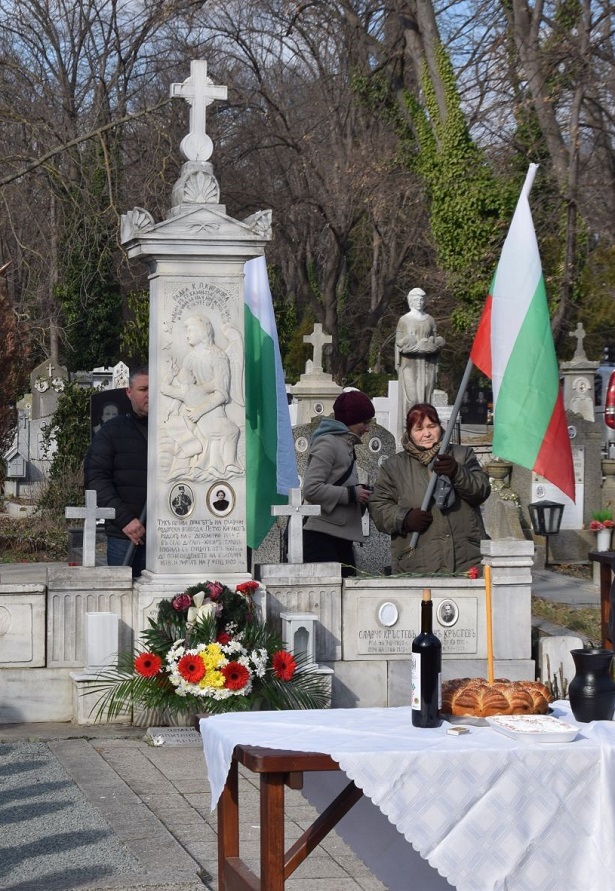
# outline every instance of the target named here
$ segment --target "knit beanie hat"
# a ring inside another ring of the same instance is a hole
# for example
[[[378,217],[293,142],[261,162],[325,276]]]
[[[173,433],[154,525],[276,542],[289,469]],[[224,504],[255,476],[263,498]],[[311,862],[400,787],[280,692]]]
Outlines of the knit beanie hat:
[[[375,415],[374,405],[369,397],[360,391],[356,390],[349,390],[341,393],[335,401],[333,407],[335,419],[348,426],[371,420]]]

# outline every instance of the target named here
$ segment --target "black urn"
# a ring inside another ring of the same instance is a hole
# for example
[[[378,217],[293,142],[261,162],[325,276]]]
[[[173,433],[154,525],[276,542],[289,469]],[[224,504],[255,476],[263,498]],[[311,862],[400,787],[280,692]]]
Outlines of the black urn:
[[[576,720],[583,722],[598,720],[612,720],[615,709],[615,684],[611,676],[612,651],[600,648],[572,649],[571,654],[575,664],[576,673],[569,685],[568,692],[571,709]]]

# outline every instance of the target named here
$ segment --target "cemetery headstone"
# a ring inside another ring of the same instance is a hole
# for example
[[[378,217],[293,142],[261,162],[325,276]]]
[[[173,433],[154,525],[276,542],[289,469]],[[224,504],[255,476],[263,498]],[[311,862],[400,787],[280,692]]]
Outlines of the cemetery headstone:
[[[113,519],[115,515],[115,508],[97,506],[97,492],[89,489],[85,493],[85,507],[65,507],[65,515],[66,519],[83,519],[83,553],[82,566],[91,567],[96,566],[96,535],[98,519]]]
[[[190,104],[190,129],[179,146],[185,161],[172,193],[170,213],[165,221],[156,224],[150,213],[138,207],[122,217],[122,241],[130,258],[146,260],[150,269],[150,373],[147,532],[147,571],[161,577],[229,578],[247,572],[245,448],[245,410],[243,392],[244,263],[262,254],[271,234],[271,212],[260,211],[240,222],[228,216],[224,205],[219,204],[219,187],[209,160],[213,147],[206,130],[206,107],[215,99],[226,98],[226,87],[214,85],[208,76],[206,61],[192,61],[189,79],[171,87],[171,96],[184,98]],[[181,487],[190,500],[190,510],[182,513],[176,509]]]
[[[579,415],[587,421],[594,421],[595,417],[594,406],[594,373],[599,363],[588,360],[584,347],[584,338],[586,333],[580,321],[576,327],[575,331],[569,333],[570,337],[576,338],[577,342],[575,352],[571,361],[560,363],[560,370],[563,380],[563,392],[564,404],[567,411]]]
[[[329,415],[333,409],[333,404],[338,395],[342,392],[342,387],[334,382],[332,376],[323,370],[323,347],[332,342],[331,336],[324,333],[321,324],[317,322],[311,334],[303,337],[304,342],[312,344],[314,350],[313,357],[306,362],[306,370],[297,383],[289,388],[290,392],[297,404],[297,413],[296,422],[298,426],[309,423],[313,417],[320,418]]]
[[[57,406],[58,397],[68,379],[68,373],[66,368],[55,364],[48,359],[38,365],[30,374],[30,389],[32,397],[31,419],[34,421],[52,416]]]
[[[301,497],[301,488],[290,489],[288,505],[273,505],[272,514],[278,517],[287,517],[287,545],[288,556],[287,563],[303,563],[303,540],[302,535],[304,518],[311,515],[320,515],[321,509],[319,505],[302,504]]]

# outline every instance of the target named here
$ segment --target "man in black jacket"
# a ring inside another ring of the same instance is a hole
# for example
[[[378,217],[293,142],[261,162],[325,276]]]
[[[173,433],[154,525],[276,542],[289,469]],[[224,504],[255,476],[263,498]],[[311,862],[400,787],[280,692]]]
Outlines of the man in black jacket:
[[[133,556],[131,561],[133,578],[139,576],[145,567],[145,509],[147,497],[148,374],[147,366],[141,366],[131,372],[126,392],[131,404],[131,412],[108,420],[95,435],[85,457],[84,472],[86,489],[94,489],[97,493],[97,504],[103,507],[114,507],[116,512],[114,520],[105,520],[105,529],[107,536],[107,565],[123,565],[129,548],[134,545]]]

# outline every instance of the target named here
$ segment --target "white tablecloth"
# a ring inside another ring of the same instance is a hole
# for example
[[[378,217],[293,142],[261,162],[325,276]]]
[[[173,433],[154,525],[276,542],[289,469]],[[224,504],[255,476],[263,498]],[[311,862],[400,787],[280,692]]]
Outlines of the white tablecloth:
[[[517,742],[487,727],[472,727],[470,734],[455,738],[446,734],[447,722],[437,729],[423,730],[412,728],[410,708],[387,708],[228,714],[202,720],[201,728],[214,808],[223,789],[235,744],[325,753],[330,755],[430,866],[460,891],[589,891],[615,888],[615,723],[609,722],[581,723],[578,737],[570,743]],[[574,724],[567,702],[555,703],[555,714]],[[409,882],[407,871],[401,889],[416,888],[423,891],[424,885]],[[347,830],[340,833],[352,844],[348,822],[356,808],[345,818]],[[357,853],[361,856],[366,852],[359,841]],[[447,887],[440,878],[432,887]],[[388,875],[389,888],[398,887]],[[332,774],[325,783],[330,789]]]

